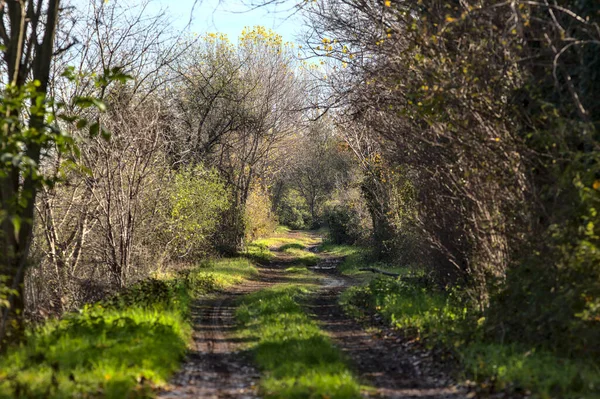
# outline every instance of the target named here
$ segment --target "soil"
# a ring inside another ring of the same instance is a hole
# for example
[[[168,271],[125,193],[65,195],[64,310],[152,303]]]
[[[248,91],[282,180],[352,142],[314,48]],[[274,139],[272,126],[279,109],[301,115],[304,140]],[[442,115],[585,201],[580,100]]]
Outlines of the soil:
[[[373,388],[364,390],[363,396],[367,398],[418,398],[455,399],[473,396],[456,385],[447,372],[437,364],[431,354],[412,342],[401,337],[392,330],[367,328],[345,314],[339,305],[337,299],[342,290],[353,281],[338,274],[335,266],[340,262],[339,258],[323,257],[320,264],[311,268],[322,276],[322,288],[306,305],[307,311],[315,317],[334,342],[347,356],[352,367],[362,383]],[[257,390],[260,373],[253,365],[248,353],[244,351],[245,343],[235,336],[234,307],[237,297],[287,280],[283,271],[288,265],[289,258],[279,252],[276,259],[267,267],[262,267],[256,279],[229,291],[199,300],[193,308],[194,324],[193,345],[180,371],[160,394],[159,398],[232,398],[247,399],[259,397]]]

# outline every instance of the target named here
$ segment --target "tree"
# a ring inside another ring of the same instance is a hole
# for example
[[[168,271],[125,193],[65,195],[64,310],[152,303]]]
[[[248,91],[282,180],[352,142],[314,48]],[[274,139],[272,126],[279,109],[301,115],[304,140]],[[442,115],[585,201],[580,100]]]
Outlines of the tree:
[[[176,100],[183,119],[181,130],[174,132],[175,154],[177,162],[192,163],[204,162],[217,168],[233,194],[231,213],[226,216],[224,232],[230,233],[223,241],[227,251],[235,251],[244,247],[244,209],[253,184],[267,173],[268,165],[282,140],[297,130],[304,106],[303,82],[295,70],[295,54],[290,44],[282,42],[281,36],[260,26],[242,33],[237,46],[232,45],[224,35],[208,34],[202,45],[181,62],[178,71],[180,77],[179,90],[174,93],[181,100]]]
[[[18,338],[23,332],[23,279],[32,238],[34,206],[39,187],[44,183],[51,183],[51,178],[41,175],[39,166],[42,159],[50,150],[68,151],[71,141],[50,124],[52,114],[50,110],[51,101],[47,96],[50,80],[51,65],[56,52],[64,49],[54,50],[61,0],[0,1],[0,37],[3,59],[2,80],[5,85],[2,97],[2,116],[0,132],[0,211],[1,234],[0,241],[0,275],[6,288],[7,299],[2,303],[2,316],[0,320],[0,345],[4,346],[6,340]]]

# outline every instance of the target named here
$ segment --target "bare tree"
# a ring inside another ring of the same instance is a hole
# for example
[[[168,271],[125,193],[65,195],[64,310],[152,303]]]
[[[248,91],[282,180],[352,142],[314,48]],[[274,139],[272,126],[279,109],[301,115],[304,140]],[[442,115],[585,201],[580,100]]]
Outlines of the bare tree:
[[[224,239],[236,250],[243,246],[243,211],[253,181],[267,173],[268,163],[282,139],[298,130],[304,102],[302,91],[302,81],[294,70],[295,55],[289,45],[282,43],[281,37],[260,27],[256,27],[251,31],[243,33],[237,48],[233,46],[223,37],[209,35],[204,45],[178,68],[182,78],[183,100],[179,103],[184,119],[184,129],[178,132],[180,148],[177,155],[186,162],[204,162],[216,166],[233,192],[232,210],[226,223],[233,235]],[[183,150],[184,143],[191,148]]]

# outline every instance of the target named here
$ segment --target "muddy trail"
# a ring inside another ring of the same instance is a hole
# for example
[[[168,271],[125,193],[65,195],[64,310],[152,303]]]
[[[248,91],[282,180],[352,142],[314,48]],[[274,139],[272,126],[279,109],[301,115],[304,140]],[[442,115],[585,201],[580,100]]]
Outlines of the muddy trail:
[[[336,267],[343,259],[319,253],[320,260],[318,264],[309,268],[320,276],[321,289],[305,302],[305,306],[308,313],[319,321],[320,326],[331,338],[336,346],[346,355],[351,367],[364,385],[371,387],[361,392],[365,398],[421,398],[454,399],[467,397],[466,392],[457,387],[444,369],[435,364],[430,355],[413,342],[398,336],[394,331],[385,328],[369,329],[347,316],[338,304],[338,297],[345,288],[354,283],[350,278],[340,275]],[[276,255],[269,265],[260,267],[258,278],[227,291],[197,301],[192,310],[194,324],[193,343],[181,369],[158,397],[163,398],[259,398],[258,387],[261,372],[255,368],[249,355],[244,349],[248,344],[236,336],[234,315],[236,301],[242,296],[277,284],[290,282],[290,278],[284,271],[295,259],[275,248],[270,248]]]

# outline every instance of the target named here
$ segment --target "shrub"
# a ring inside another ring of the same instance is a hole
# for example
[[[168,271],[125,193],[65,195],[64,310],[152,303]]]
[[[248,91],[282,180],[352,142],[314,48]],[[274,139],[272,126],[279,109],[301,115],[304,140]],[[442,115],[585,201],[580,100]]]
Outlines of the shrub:
[[[358,211],[354,208],[347,204],[342,203],[327,208],[325,215],[329,229],[329,238],[333,243],[340,244],[353,244],[364,237],[365,231],[362,225],[362,221]]]
[[[268,193],[264,190],[258,188],[251,191],[245,206],[245,237],[246,241],[250,242],[267,235],[273,232],[277,226],[276,216],[273,214],[271,201]]]
[[[309,207],[305,200],[296,189],[288,189],[280,202],[277,211],[280,223],[294,229],[302,229],[309,228],[313,222],[311,216]]]
[[[183,169],[177,172],[170,195],[170,205],[167,236],[175,253],[179,256],[196,256],[204,254],[212,248],[214,244],[211,239],[219,224],[222,213],[230,206],[229,193],[216,171],[207,169],[200,165]]]

